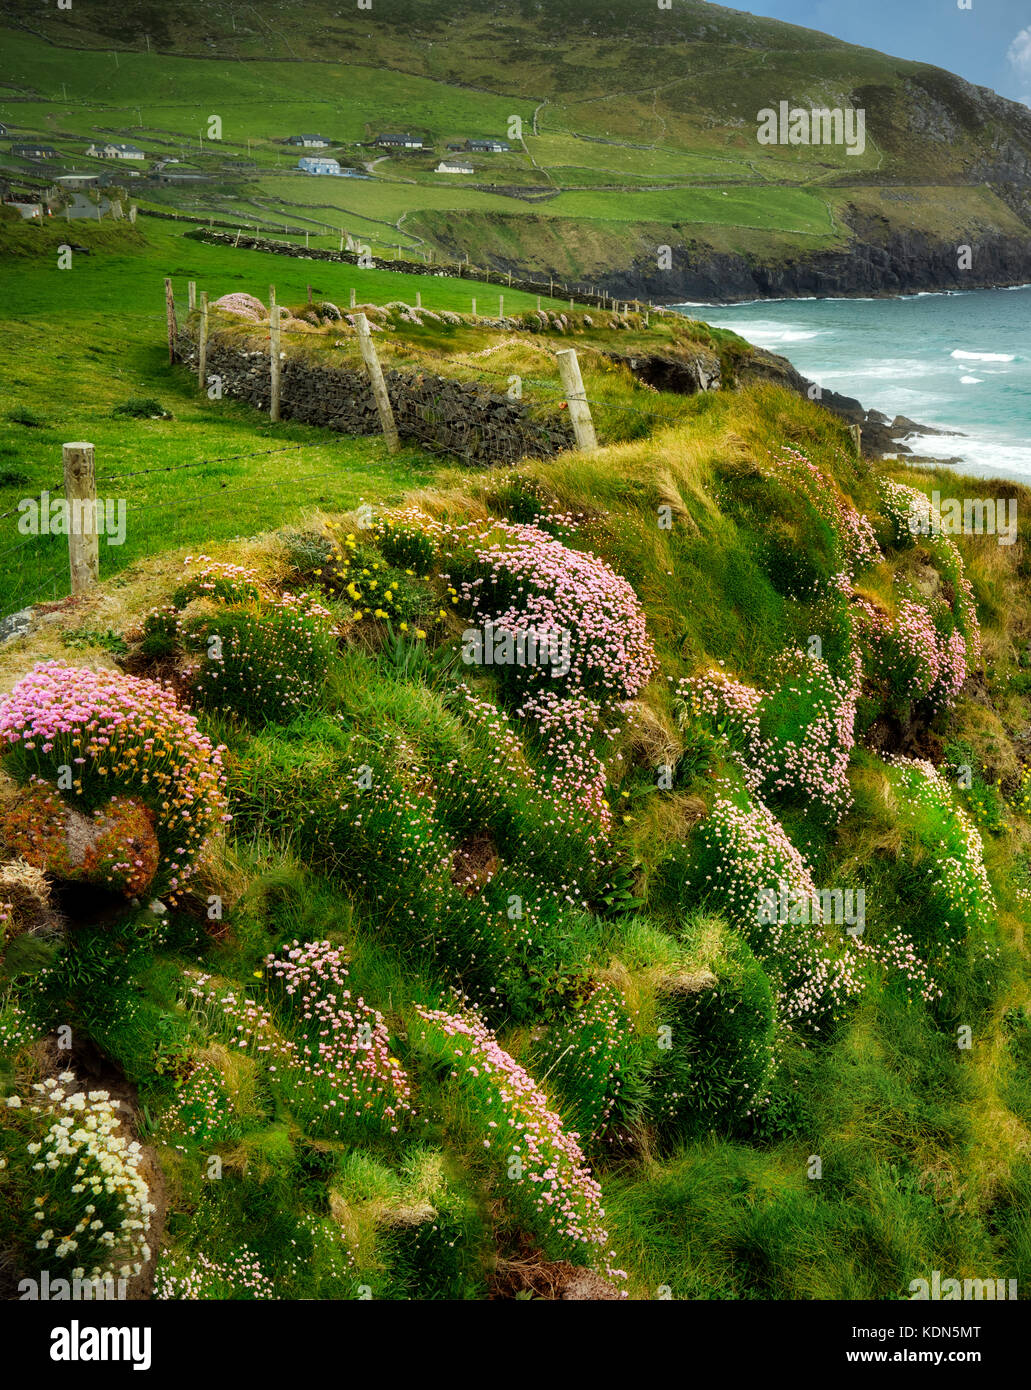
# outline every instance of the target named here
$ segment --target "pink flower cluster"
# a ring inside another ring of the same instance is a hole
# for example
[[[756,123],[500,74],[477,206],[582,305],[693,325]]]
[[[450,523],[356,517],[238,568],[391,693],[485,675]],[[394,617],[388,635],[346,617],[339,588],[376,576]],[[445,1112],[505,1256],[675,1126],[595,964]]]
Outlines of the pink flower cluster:
[[[755,798],[743,804],[728,786],[700,827],[704,840],[717,855],[718,872],[707,876],[707,886],[724,898],[732,924],[741,931],[769,973],[777,995],[778,1015],[788,1028],[797,1023],[818,1029],[828,1014],[834,1021],[844,1016],[844,1006],[866,988],[854,960],[837,952],[820,925],[759,921],[758,905],[763,891],[786,891],[812,901],[817,891],[808,866],[779,823],[763,802]]]
[[[273,1281],[262,1269],[258,1255],[244,1246],[227,1254],[224,1260],[209,1259],[203,1252],[178,1257],[163,1252],[155,1270],[153,1297],[159,1300],[275,1300],[277,1296]]]
[[[969,674],[967,662],[967,645],[962,634],[957,628],[946,639],[939,638],[938,647],[938,678],[931,695],[934,702],[945,708],[952,708]]]
[[[400,1121],[412,1111],[409,1079],[397,1059],[390,1055],[388,1030],[381,1014],[347,988],[348,973],[342,951],[328,942],[295,943],[280,958],[270,953],[265,962],[269,982],[285,997],[284,1029],[277,1028],[271,1011],[218,985],[208,975],[197,976],[190,992],[197,1000],[217,1012],[234,1035],[237,1048],[255,1053],[264,1060],[271,1079],[303,1122],[323,1129],[329,1121],[340,1124],[347,1118],[367,1118],[396,1132]]]
[[[205,555],[184,557],[184,568],[190,570],[183,585],[177,590],[175,607],[180,609],[194,597],[208,597],[227,603],[238,603],[267,601],[270,605],[294,612],[308,618],[317,618],[332,622],[332,614],[318,601],[317,597],[306,591],[298,594],[287,591],[274,593],[262,584],[256,572],[252,569],[227,562],[217,561]],[[200,567],[191,571],[193,565]]]
[[[718,852],[719,871],[708,878],[711,888],[723,897],[732,923],[745,937],[769,974],[775,989],[779,1021],[790,1031],[796,1024],[819,1031],[825,1019],[840,1020],[848,1003],[867,989],[866,963],[902,976],[908,992],[929,1002],[942,995],[908,935],[895,926],[875,937],[835,937],[838,928],[821,926],[819,902],[810,869],[769,809],[758,798],[742,805],[740,796],[728,788],[701,827],[706,842]],[[812,903],[811,924],[761,920],[757,907],[765,890],[778,894],[785,890],[793,900]]]
[[[864,623],[875,666],[901,698],[912,700],[926,699],[938,708],[948,708],[953,705],[968,675],[967,644],[957,627],[946,637],[938,631],[930,611],[921,603],[904,597],[900,602],[894,625],[880,620]]]
[[[226,1086],[225,1077],[211,1060],[203,1059],[193,1064],[188,1075],[177,1088],[174,1100],[162,1114],[158,1130],[170,1140],[181,1137],[199,1142],[217,1142],[234,1137],[237,1130],[236,1108]],[[169,1145],[185,1153],[184,1145],[173,1143]]]
[[[484,535],[482,522],[450,529],[453,542],[471,546],[481,571],[479,577],[463,582],[460,592],[476,618],[514,634],[571,630],[571,666],[566,678],[569,688],[616,700],[632,699],[645,687],[655,666],[654,650],[647,632],[644,614],[632,586],[595,555],[570,548],[533,525],[495,521]],[[527,680],[549,678],[550,667],[527,668]]]
[[[547,750],[555,762],[555,772],[541,773],[528,762],[522,742],[505,712],[461,684],[457,688],[466,722],[479,733],[478,743],[490,749],[482,755],[482,770],[462,765],[460,786],[454,781],[460,767],[457,760],[445,764],[446,777],[439,779],[438,800],[454,794],[465,800],[474,798],[485,818],[490,820],[494,811],[507,805],[513,789],[518,788],[544,807],[555,867],[569,862],[568,847],[574,844],[581,864],[588,863],[593,870],[609,864],[609,848],[600,830],[610,824],[611,814],[604,800],[605,776],[600,760],[591,749],[547,745],[552,729],[544,732]],[[540,890],[572,905],[585,902],[582,881],[566,882],[552,875],[540,882]],[[530,719],[540,717],[550,725],[561,698],[542,691],[531,697]],[[576,756],[577,764],[570,766],[569,757]]]
[[[605,763],[592,746],[592,740],[600,728],[602,712],[600,705],[587,697],[563,696],[552,690],[540,690],[524,699],[516,714],[534,725],[541,737],[544,753],[551,766],[550,785],[556,797],[571,801],[595,820],[606,834],[611,828],[611,812],[605,796],[607,775]],[[604,730],[606,738],[615,738],[619,730]]]
[[[976,826],[964,808],[957,803],[950,787],[938,769],[927,760],[911,759],[896,755],[889,759],[893,779],[904,795],[900,800],[901,809],[912,816],[914,805],[932,810],[947,827],[952,843],[942,842],[940,847],[943,852],[936,856],[934,870],[937,881],[959,918],[958,929],[967,923],[985,923],[996,909],[996,902],[984,862],[983,840]]]
[[[680,721],[682,726],[688,720],[705,720],[717,725],[723,724],[728,753],[737,761],[748,789],[757,793],[762,785],[764,756],[759,716],[765,693],[729,676],[725,671],[713,668],[698,676],[681,678],[676,687],[676,695],[681,703]]]
[[[254,570],[228,562],[217,561],[206,555],[193,556],[187,555],[182,564],[189,573],[177,592],[177,606],[181,607],[192,598],[203,596],[213,597],[226,602],[236,602],[261,599],[263,591]]]
[[[0,744],[7,755],[17,749],[29,773],[53,784],[61,767],[71,768],[74,794],[125,791],[154,810],[160,850],[157,884],[168,888],[173,898],[179,894],[209,836],[228,819],[221,746],[216,747],[199,732],[194,718],[177,707],[173,690],[151,681],[108,670],[92,671],[53,661],[37,664],[0,704]]]
[[[248,319],[256,322],[268,317],[268,312],[261,300],[248,293],[242,292],[234,292],[222,296],[212,304],[212,308]]]
[[[943,532],[936,535],[930,534],[932,521],[930,500],[924,493],[889,479],[882,479],[880,483],[881,505],[886,516],[893,525],[896,543],[900,545],[911,544],[915,536],[920,536],[924,544],[935,554],[943,577],[951,584],[955,593],[953,609],[957,625],[966,642],[966,661],[969,670],[975,668],[982,657],[982,641],[973,590],[965,569],[961,553],[953,537]],[[952,655],[953,671],[955,659]]]
[[[601,1200],[601,1191],[575,1139],[564,1130],[558,1116],[550,1109],[545,1095],[525,1070],[500,1047],[494,1034],[474,1015],[456,1015],[415,1005],[437,1049],[453,1063],[451,1078],[459,1084],[468,1099],[474,1120],[484,1133],[483,1146],[494,1154],[508,1176],[508,1186],[541,1237],[558,1253],[576,1262],[598,1263],[609,1278],[626,1278],[625,1272],[613,1268]]]
[[[525,696],[519,713],[541,732],[556,788],[566,787],[568,797],[596,818],[604,834],[611,825],[604,793],[607,779],[604,762],[592,741],[610,739],[613,732],[602,728],[606,706],[623,706],[643,690],[655,667],[655,652],[647,631],[643,610],[631,585],[597,556],[565,545],[534,525],[494,522],[486,530],[481,522],[446,529],[451,548],[471,549],[479,574],[462,582],[460,593],[475,619],[514,634],[569,632],[570,662],[567,674],[556,677],[553,666],[519,668],[521,677],[534,693]],[[563,695],[558,695],[554,681],[563,681]]]
[[[897,650],[894,654],[896,670],[901,670],[906,680],[906,694],[913,698],[920,698],[928,694],[937,680],[939,672],[936,629],[927,607],[904,598],[899,604],[896,621],[892,632]]]
[[[807,499],[814,510],[830,524],[834,532],[840,567],[851,579],[861,569],[876,563],[883,558],[871,523],[815,464],[799,449],[781,445],[777,454],[771,456],[777,472],[786,474]]]
[[[848,678],[836,678],[823,658],[808,655],[797,649],[783,653],[778,662],[780,684],[770,692],[757,691],[717,670],[679,681],[676,691],[682,702],[682,718],[706,718],[724,724],[728,752],[739,765],[749,791],[773,795],[784,792],[801,793],[839,820],[852,802],[847,768],[854,743],[854,724],[862,677],[862,661],[857,651],[850,652]],[[761,728],[763,713],[773,704],[786,698],[795,698],[804,718],[802,739],[764,737]]]

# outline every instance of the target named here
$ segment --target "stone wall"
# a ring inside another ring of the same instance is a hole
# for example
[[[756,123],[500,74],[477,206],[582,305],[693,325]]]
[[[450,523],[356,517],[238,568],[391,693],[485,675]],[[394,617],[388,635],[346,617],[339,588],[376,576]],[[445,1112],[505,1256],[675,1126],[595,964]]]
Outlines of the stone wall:
[[[511,464],[526,456],[549,457],[575,444],[569,417],[556,411],[543,418],[532,416],[526,407],[475,382],[463,382],[430,374],[387,370],[384,375],[401,439],[456,456],[475,466]],[[281,367],[280,418],[357,435],[380,434],[380,423],[365,370],[318,366],[287,357]],[[268,353],[227,348],[208,341],[207,374],[220,376],[222,394],[268,411],[270,400],[270,363]],[[180,361],[197,371],[196,344],[181,331],[177,353]]]
[[[197,227],[183,235],[212,244],[258,250],[275,254],[315,261],[324,261],[357,265],[359,258],[358,252],[305,247],[294,243],[250,234],[230,234],[207,227]],[[367,268],[417,275],[491,282],[491,270],[487,268],[455,263],[430,263],[393,258],[375,257],[369,255]],[[560,299],[574,299],[580,306],[611,307],[611,297],[593,294],[557,281],[527,279],[495,272],[495,281],[501,294],[508,289]]]

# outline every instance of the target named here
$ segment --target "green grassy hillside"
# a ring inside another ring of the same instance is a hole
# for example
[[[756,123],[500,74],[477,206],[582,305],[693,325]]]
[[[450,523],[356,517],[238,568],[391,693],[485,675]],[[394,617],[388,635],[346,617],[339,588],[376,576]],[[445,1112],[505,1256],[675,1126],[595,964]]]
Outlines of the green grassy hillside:
[[[16,400],[4,423],[5,513],[47,481],[62,438],[95,438],[100,468],[131,503],[125,561],[104,555],[97,589],[36,610],[29,630],[0,646],[0,1261],[3,1294],[42,1269],[124,1276],[131,1297],[427,1300],[629,1295],[632,1299],[905,1299],[921,1277],[1031,1280],[1026,1208],[1031,1197],[1031,858],[1029,494],[1010,485],[856,459],[841,425],[818,405],[768,384],[666,398],[599,355],[616,342],[687,355],[708,329],[663,321],[576,337],[592,397],[604,399],[599,450],[477,473],[411,448],[401,454],[203,399],[165,356],[162,273],[219,292],[277,286],[280,302],[303,309],[308,276],[322,298],[413,299],[464,311],[469,282],[395,277],[211,247],[147,225],[94,229],[91,251],[62,273],[15,227],[9,247],[23,252],[5,312]],[[544,385],[558,338],[429,321],[382,338],[384,356],[461,373],[471,351]],[[932,492],[1018,503],[1015,543],[919,531]],[[553,634],[555,660],[518,662],[493,640],[500,632]],[[111,414],[133,396],[155,397],[173,420]],[[742,345],[715,333],[706,343],[730,379]],[[351,354],[297,328],[290,350]]]
[[[174,155],[211,179],[188,189],[144,189],[147,198],[255,222],[303,216],[314,233],[341,226],[421,251],[492,256],[491,264],[598,277],[628,293],[655,270],[657,246],[674,247],[675,265],[649,289],[670,299],[704,289],[720,263],[727,297],[747,293],[757,263],[788,293],[798,264],[825,279],[828,292],[855,292],[833,254],[873,243],[891,249],[893,268],[871,289],[891,289],[908,261],[923,261],[930,287],[949,278],[944,248],[976,236],[986,248],[979,275],[1004,281],[1024,274],[1031,212],[1031,117],[1025,108],[929,66],[850,46],[825,35],[692,0],[668,12],[627,3],[596,8],[563,3],[449,6],[446,18],[427,0],[367,13],[329,13],[321,3],[292,4],[271,18],[210,3],[120,6],[116,17],[92,0],[59,15],[7,0],[0,114],[17,138],[31,133],[55,143],[65,167],[89,166],[84,143],[99,136],[137,141],[151,160]],[[856,156],[840,145],[760,145],[756,138],[757,113],[782,101],[798,107],[861,107],[866,113],[866,148]],[[286,136],[318,128],[345,165],[370,167],[371,182],[312,178],[299,173]],[[513,117],[522,123],[509,154],[474,154],[471,177],[434,172],[448,142],[486,136],[507,138]],[[368,143],[382,130],[416,132],[432,149],[387,157]],[[884,187],[908,189],[907,201],[880,199]],[[205,135],[211,114],[222,120],[220,141]],[[488,220],[494,243],[478,233]]]

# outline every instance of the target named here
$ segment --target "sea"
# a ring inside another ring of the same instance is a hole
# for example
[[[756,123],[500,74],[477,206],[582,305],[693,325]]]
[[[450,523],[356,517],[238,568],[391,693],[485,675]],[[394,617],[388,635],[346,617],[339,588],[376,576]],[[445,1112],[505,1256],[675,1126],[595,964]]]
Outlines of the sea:
[[[959,460],[958,470],[977,476],[1031,479],[1031,285],[1005,289],[920,294],[878,299],[820,298],[748,302],[729,305],[690,303],[672,306],[686,315],[734,331],[753,344],[786,356],[803,375],[890,417],[903,415],[919,424],[957,432],[951,436],[913,435],[903,441],[917,455],[939,460]]]

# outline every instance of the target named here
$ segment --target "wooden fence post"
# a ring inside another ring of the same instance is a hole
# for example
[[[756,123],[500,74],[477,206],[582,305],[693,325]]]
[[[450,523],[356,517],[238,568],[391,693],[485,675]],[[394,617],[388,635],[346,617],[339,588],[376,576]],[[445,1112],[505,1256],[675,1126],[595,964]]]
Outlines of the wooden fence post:
[[[587,401],[578,362],[576,350],[572,348],[558,351],[556,357],[578,448],[582,450],[597,449],[597,441],[589,405]]]
[[[372,338],[367,318],[363,312],[356,315],[356,327],[361,354],[368,373],[388,452],[394,454],[401,447],[385,381]]]
[[[192,280],[188,282],[188,308],[189,312],[193,312],[197,308],[196,286],[196,282]]]
[[[97,530],[94,445],[87,442],[64,443],[62,450],[65,494],[69,507],[68,540],[72,596],[86,593],[99,580],[99,540]]]
[[[312,305],[312,287],[309,283],[306,287],[307,291],[307,301],[308,305]]]
[[[207,357],[208,317],[208,293],[202,290],[201,299],[200,320],[198,338],[198,383],[202,391],[206,388]]]
[[[862,458],[862,430],[860,425],[851,425],[849,428],[857,458]]]
[[[422,308],[421,295],[421,291],[416,291],[416,308]]]
[[[275,302],[275,287],[270,285],[270,418],[273,422],[280,420],[280,397],[281,375],[279,306]]]
[[[166,277],[164,282],[165,289],[169,359],[169,363],[174,364],[177,339],[177,328],[174,296],[171,279]]]
[[[499,294],[499,318],[504,318],[504,296]]]
[[[356,292],[353,286],[350,290],[350,308],[353,309],[356,307]]]
[[[474,296],[471,301],[471,313],[473,317],[476,317],[477,311],[476,299]]]

